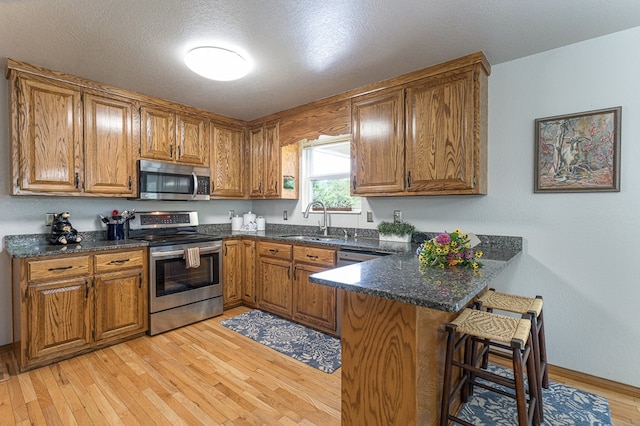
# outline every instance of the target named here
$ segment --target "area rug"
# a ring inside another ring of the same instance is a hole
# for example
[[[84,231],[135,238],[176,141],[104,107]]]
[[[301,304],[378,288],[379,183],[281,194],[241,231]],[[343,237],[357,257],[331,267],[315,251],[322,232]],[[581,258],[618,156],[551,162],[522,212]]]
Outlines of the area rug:
[[[553,426],[612,425],[608,401],[604,397],[561,384],[551,382],[549,388],[543,390],[544,425]],[[511,426],[517,424],[517,414],[515,406],[515,400],[479,387],[474,387],[474,394],[460,410],[458,415],[463,419],[475,425],[498,426]],[[506,377],[512,377],[511,370],[490,364],[489,370]]]
[[[288,356],[327,373],[332,373],[341,366],[341,346],[340,339],[308,328],[268,313],[258,310],[253,310],[220,322],[222,325]]]

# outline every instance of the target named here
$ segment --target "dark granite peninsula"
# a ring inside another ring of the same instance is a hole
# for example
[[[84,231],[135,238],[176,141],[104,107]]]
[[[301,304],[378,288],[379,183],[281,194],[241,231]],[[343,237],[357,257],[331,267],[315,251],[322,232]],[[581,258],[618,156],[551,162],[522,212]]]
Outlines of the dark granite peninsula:
[[[457,313],[488,287],[492,282],[522,250],[522,239],[518,237],[481,238],[484,243],[478,248],[484,251],[483,266],[478,272],[465,268],[422,268],[414,253],[398,254],[311,275],[310,282],[339,288],[342,301],[342,425],[381,424],[434,425],[438,423],[446,336],[442,325],[456,317]]]

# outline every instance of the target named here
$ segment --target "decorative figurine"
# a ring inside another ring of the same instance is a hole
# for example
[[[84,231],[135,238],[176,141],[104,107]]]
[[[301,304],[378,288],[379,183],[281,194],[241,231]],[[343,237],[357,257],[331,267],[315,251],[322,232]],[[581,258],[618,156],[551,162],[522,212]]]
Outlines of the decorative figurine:
[[[64,211],[63,213],[55,214],[51,226],[51,232],[49,238],[50,244],[60,244],[65,245],[69,243],[79,243],[82,239],[82,238],[73,227],[69,220],[70,213]]]

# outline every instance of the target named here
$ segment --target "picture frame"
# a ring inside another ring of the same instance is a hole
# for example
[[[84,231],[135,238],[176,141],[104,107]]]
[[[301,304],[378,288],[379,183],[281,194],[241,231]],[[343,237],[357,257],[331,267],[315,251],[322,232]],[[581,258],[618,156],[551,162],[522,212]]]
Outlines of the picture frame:
[[[610,108],[536,119],[535,124],[535,179],[534,193],[555,192],[620,192],[620,148],[621,106]]]

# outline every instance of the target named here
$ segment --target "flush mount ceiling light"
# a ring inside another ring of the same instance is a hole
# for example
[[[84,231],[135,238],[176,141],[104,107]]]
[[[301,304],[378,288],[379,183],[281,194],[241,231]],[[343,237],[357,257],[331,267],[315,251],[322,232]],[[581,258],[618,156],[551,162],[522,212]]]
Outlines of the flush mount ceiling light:
[[[247,74],[249,70],[249,64],[244,58],[234,51],[217,47],[206,46],[194,48],[187,53],[184,60],[187,66],[196,73],[206,78],[221,81],[229,81],[241,78]]]

